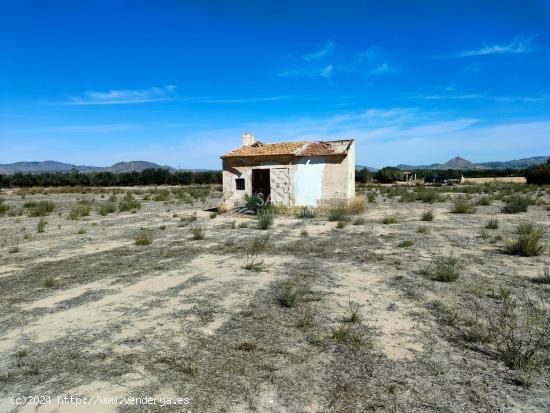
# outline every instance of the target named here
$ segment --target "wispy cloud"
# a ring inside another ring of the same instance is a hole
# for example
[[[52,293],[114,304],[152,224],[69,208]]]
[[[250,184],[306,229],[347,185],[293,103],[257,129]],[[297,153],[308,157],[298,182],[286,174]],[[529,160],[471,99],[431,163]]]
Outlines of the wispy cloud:
[[[320,49],[312,53],[303,55],[299,58],[289,58],[284,61],[285,65],[293,65],[294,67],[281,69],[277,74],[280,77],[300,77],[323,78],[330,81],[337,75],[361,75],[366,77],[397,72],[400,70],[389,63],[386,59],[382,50],[374,46],[370,46],[361,51],[352,53],[346,52],[341,48],[337,48],[336,42],[330,41],[323,45]]]
[[[318,51],[308,54],[306,54],[302,56],[303,60],[308,61],[315,61],[320,60],[329,56],[332,55],[335,45],[336,44],[332,41],[327,41]]]
[[[135,89],[100,91],[86,91],[78,96],[69,96],[65,104],[70,105],[108,105],[131,104],[136,104],[161,101],[173,99],[176,97],[176,87],[172,85],[162,87],[154,87],[147,89]]]
[[[503,44],[484,45],[484,46],[478,49],[462,51],[454,55],[457,57],[484,56],[494,54],[523,54],[532,52],[533,50],[532,42],[534,38],[533,36],[517,35],[511,42]]]
[[[291,99],[297,96],[265,96],[263,97],[255,97],[233,98],[200,97],[188,98],[184,99],[185,100],[200,103],[225,104],[257,103],[278,101]]]

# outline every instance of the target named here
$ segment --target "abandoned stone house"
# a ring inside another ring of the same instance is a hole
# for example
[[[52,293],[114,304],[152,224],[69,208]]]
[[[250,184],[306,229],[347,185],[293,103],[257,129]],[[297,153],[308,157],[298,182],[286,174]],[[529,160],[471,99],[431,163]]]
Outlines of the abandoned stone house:
[[[244,204],[245,195],[261,194],[263,199],[275,205],[292,206],[323,206],[335,200],[347,200],[355,196],[355,140],[317,141],[313,142],[301,141],[270,143],[254,142],[254,136],[244,132],[241,146],[221,156],[223,167],[223,184],[224,202],[228,208]]]

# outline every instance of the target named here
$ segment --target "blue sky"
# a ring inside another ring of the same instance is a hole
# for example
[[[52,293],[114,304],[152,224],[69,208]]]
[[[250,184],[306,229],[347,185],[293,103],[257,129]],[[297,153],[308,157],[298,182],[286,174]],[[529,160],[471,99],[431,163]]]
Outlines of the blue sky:
[[[357,138],[357,163],[378,167],[395,164],[442,162],[457,155],[473,161],[507,160],[538,155],[550,155],[550,1],[417,1],[413,2],[261,1],[33,1],[3,1],[0,7],[0,163],[51,159],[77,164],[108,165],[121,160],[146,160],[183,168],[219,168],[219,154],[240,144],[242,131],[249,131],[264,142],[300,139]]]

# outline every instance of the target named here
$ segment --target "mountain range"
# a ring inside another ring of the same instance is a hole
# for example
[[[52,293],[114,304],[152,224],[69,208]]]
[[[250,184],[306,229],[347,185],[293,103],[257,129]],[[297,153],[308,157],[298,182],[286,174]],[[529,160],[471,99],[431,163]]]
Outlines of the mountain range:
[[[437,163],[429,165],[413,165],[401,164],[397,165],[397,168],[405,170],[414,169],[437,169],[444,170],[448,169],[463,170],[504,169],[522,169],[534,165],[542,164],[546,163],[550,156],[537,156],[533,157],[501,162],[498,161],[494,162],[490,162],[474,163],[460,157],[453,158],[442,164]]]
[[[69,172],[73,171],[84,172],[96,172],[107,171],[116,173],[133,171],[140,172],[148,168],[156,168],[167,169],[174,172],[175,168],[168,166],[145,161],[137,161],[119,162],[107,167],[100,167],[84,165],[76,165],[49,160],[38,162],[18,162],[7,164],[0,164],[0,174],[8,174],[18,172],[30,173],[51,172]],[[442,164],[438,163],[427,165],[418,165],[400,164],[396,167],[404,170],[415,169],[442,169],[471,170],[494,169],[522,169],[532,165],[536,165],[546,163],[550,156],[535,156],[535,157],[499,162],[491,162],[473,163],[460,157],[455,157]],[[374,173],[378,169],[369,166],[357,165],[357,169],[366,168]],[[209,169],[183,169],[186,171],[204,171]]]
[[[49,160],[40,162],[17,162],[9,164],[0,164],[0,174],[8,174],[18,172],[30,173],[53,172],[69,172],[73,171],[84,172],[96,172],[107,171],[117,173],[135,171],[140,172],[148,168],[156,168],[167,169],[171,171],[175,171],[175,169],[169,166],[163,166],[153,163],[145,161],[139,161],[119,162],[107,167],[101,167],[82,165],[75,165]]]

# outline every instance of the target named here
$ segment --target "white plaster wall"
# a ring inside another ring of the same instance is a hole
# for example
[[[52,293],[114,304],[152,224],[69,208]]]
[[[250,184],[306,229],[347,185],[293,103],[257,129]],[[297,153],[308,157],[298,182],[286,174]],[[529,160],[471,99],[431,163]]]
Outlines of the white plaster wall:
[[[294,174],[294,199],[295,205],[299,205],[303,206],[307,205],[312,206],[317,206],[320,202],[322,198],[323,188],[323,176],[325,164],[323,158],[310,157],[302,158],[296,162]]]

